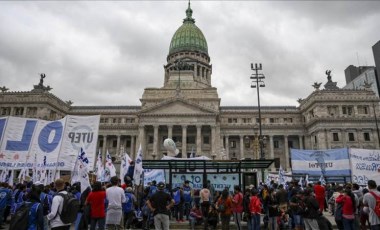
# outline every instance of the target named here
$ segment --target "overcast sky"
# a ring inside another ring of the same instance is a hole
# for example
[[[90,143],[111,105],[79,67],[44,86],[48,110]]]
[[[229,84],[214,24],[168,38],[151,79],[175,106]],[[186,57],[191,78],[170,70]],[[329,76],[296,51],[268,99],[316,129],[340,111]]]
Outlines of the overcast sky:
[[[75,105],[141,105],[139,101],[146,87],[163,87],[164,69],[171,39],[174,33],[182,24],[187,6],[187,1],[79,1],[34,1],[30,2],[18,1],[0,1],[0,86],[6,86],[12,91],[30,91],[39,81],[39,73],[46,73],[45,84],[53,88],[52,93],[65,101],[72,100]],[[325,70],[332,69],[332,80],[337,81],[339,87],[345,86],[344,69],[349,65],[374,65],[372,47],[380,38],[380,1],[374,1],[225,1],[192,1],[193,17],[206,38],[213,71],[212,76],[212,86],[217,87],[222,106],[239,105],[248,106],[257,105],[256,91],[250,88],[251,63],[262,63],[266,87],[261,89],[261,105],[291,105],[298,106],[297,99],[307,97],[313,90],[311,85],[315,82],[327,82]]]

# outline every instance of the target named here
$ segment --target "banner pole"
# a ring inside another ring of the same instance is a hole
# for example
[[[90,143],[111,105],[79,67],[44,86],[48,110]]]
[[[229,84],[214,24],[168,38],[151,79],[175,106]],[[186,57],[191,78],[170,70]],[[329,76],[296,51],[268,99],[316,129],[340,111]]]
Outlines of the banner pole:
[[[54,177],[53,176],[54,180],[56,178],[56,174],[58,169],[58,165],[60,157],[60,156],[62,149],[62,145],[63,139],[64,137],[62,136],[60,148],[57,156],[56,167],[55,166]],[[65,119],[65,127],[63,129],[62,134],[65,134],[65,132],[67,128],[67,117],[69,116],[66,116]]]

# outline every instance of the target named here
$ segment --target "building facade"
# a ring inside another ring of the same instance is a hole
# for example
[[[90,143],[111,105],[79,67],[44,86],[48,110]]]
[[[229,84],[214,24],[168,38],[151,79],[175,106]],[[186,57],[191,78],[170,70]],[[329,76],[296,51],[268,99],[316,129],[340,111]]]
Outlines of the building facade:
[[[15,116],[55,120],[68,115],[101,115],[98,143],[98,148],[104,153],[108,150],[116,160],[120,160],[120,153],[127,152],[134,158],[140,145],[143,149],[144,159],[160,159],[166,152],[163,143],[164,139],[171,138],[175,141],[180,152],[179,157],[188,157],[192,154],[205,156],[215,159],[224,159],[259,158],[258,138],[259,118],[257,107],[243,106],[220,106],[221,99],[216,88],[212,86],[212,67],[206,40],[202,32],[196,25],[189,5],[183,23],[174,34],[171,40],[167,62],[164,66],[164,86],[155,88],[146,88],[140,100],[142,105],[136,106],[73,106],[71,101],[65,101],[51,93],[51,87],[44,85],[42,76],[39,84],[34,86],[33,90],[26,92],[14,92],[3,89],[0,95],[0,116]],[[328,74],[325,89],[319,89],[319,85],[315,86],[314,90],[307,98],[298,100],[300,106],[261,106],[262,133],[265,138],[264,149],[265,158],[275,159],[272,170],[278,169],[281,165],[289,171],[291,167],[290,148],[309,149],[323,149],[349,147],[379,149],[379,139],[377,118],[380,114],[379,109],[379,99],[371,89],[339,89]]]

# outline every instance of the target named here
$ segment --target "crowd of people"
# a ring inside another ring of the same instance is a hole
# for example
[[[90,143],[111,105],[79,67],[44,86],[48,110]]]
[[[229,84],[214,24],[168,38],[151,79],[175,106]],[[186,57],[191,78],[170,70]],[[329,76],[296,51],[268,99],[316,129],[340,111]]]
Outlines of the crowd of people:
[[[117,177],[112,177],[109,183],[94,182],[91,187],[82,191],[79,183],[71,184],[60,179],[49,185],[45,186],[39,182],[18,184],[14,188],[5,183],[0,183],[0,229],[4,229],[4,222],[11,215],[10,229],[20,229],[24,221],[28,230],[67,230],[74,225],[76,230],[87,229],[93,230],[98,229],[170,229],[170,221],[187,222],[189,229],[194,229],[198,225],[202,225],[202,229],[216,229],[218,225],[223,229],[229,229],[232,220],[238,230],[242,229],[245,224],[249,230],[266,229],[276,230],[283,229],[307,230],[332,229],[332,223],[327,219],[326,215],[334,216],[336,227],[343,230],[352,230],[365,229],[380,230],[380,192],[375,181],[369,180],[366,189],[355,184],[337,185],[333,183],[323,185],[319,182],[302,186],[296,181],[278,185],[273,181],[269,184],[261,184],[257,187],[251,185],[243,191],[238,185],[233,187],[233,192],[228,188],[217,192],[209,181],[203,185],[203,189],[194,189],[189,181],[184,181],[183,185],[171,189],[167,183],[154,181],[143,187],[134,186],[131,179],[124,178],[124,183]],[[28,207],[28,215],[27,220],[21,221],[17,220],[21,214],[24,207]],[[77,201],[78,210],[75,203],[68,205],[70,195]],[[69,206],[69,213],[76,215],[72,221],[66,213]]]

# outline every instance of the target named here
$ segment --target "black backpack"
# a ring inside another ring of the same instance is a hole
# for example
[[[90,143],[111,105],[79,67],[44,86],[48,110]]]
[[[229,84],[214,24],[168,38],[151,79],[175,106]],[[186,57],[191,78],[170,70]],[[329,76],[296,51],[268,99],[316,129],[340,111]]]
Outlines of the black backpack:
[[[26,230],[28,229],[29,213],[31,208],[33,204],[29,202],[24,202],[17,210],[13,216],[12,217],[10,223],[9,230]]]
[[[77,213],[79,212],[80,208],[80,201],[71,193],[69,193],[65,194],[61,193],[56,194],[60,196],[63,198],[63,205],[61,213],[59,213],[61,221],[65,224],[69,224],[74,222],[75,221],[77,217]]]

